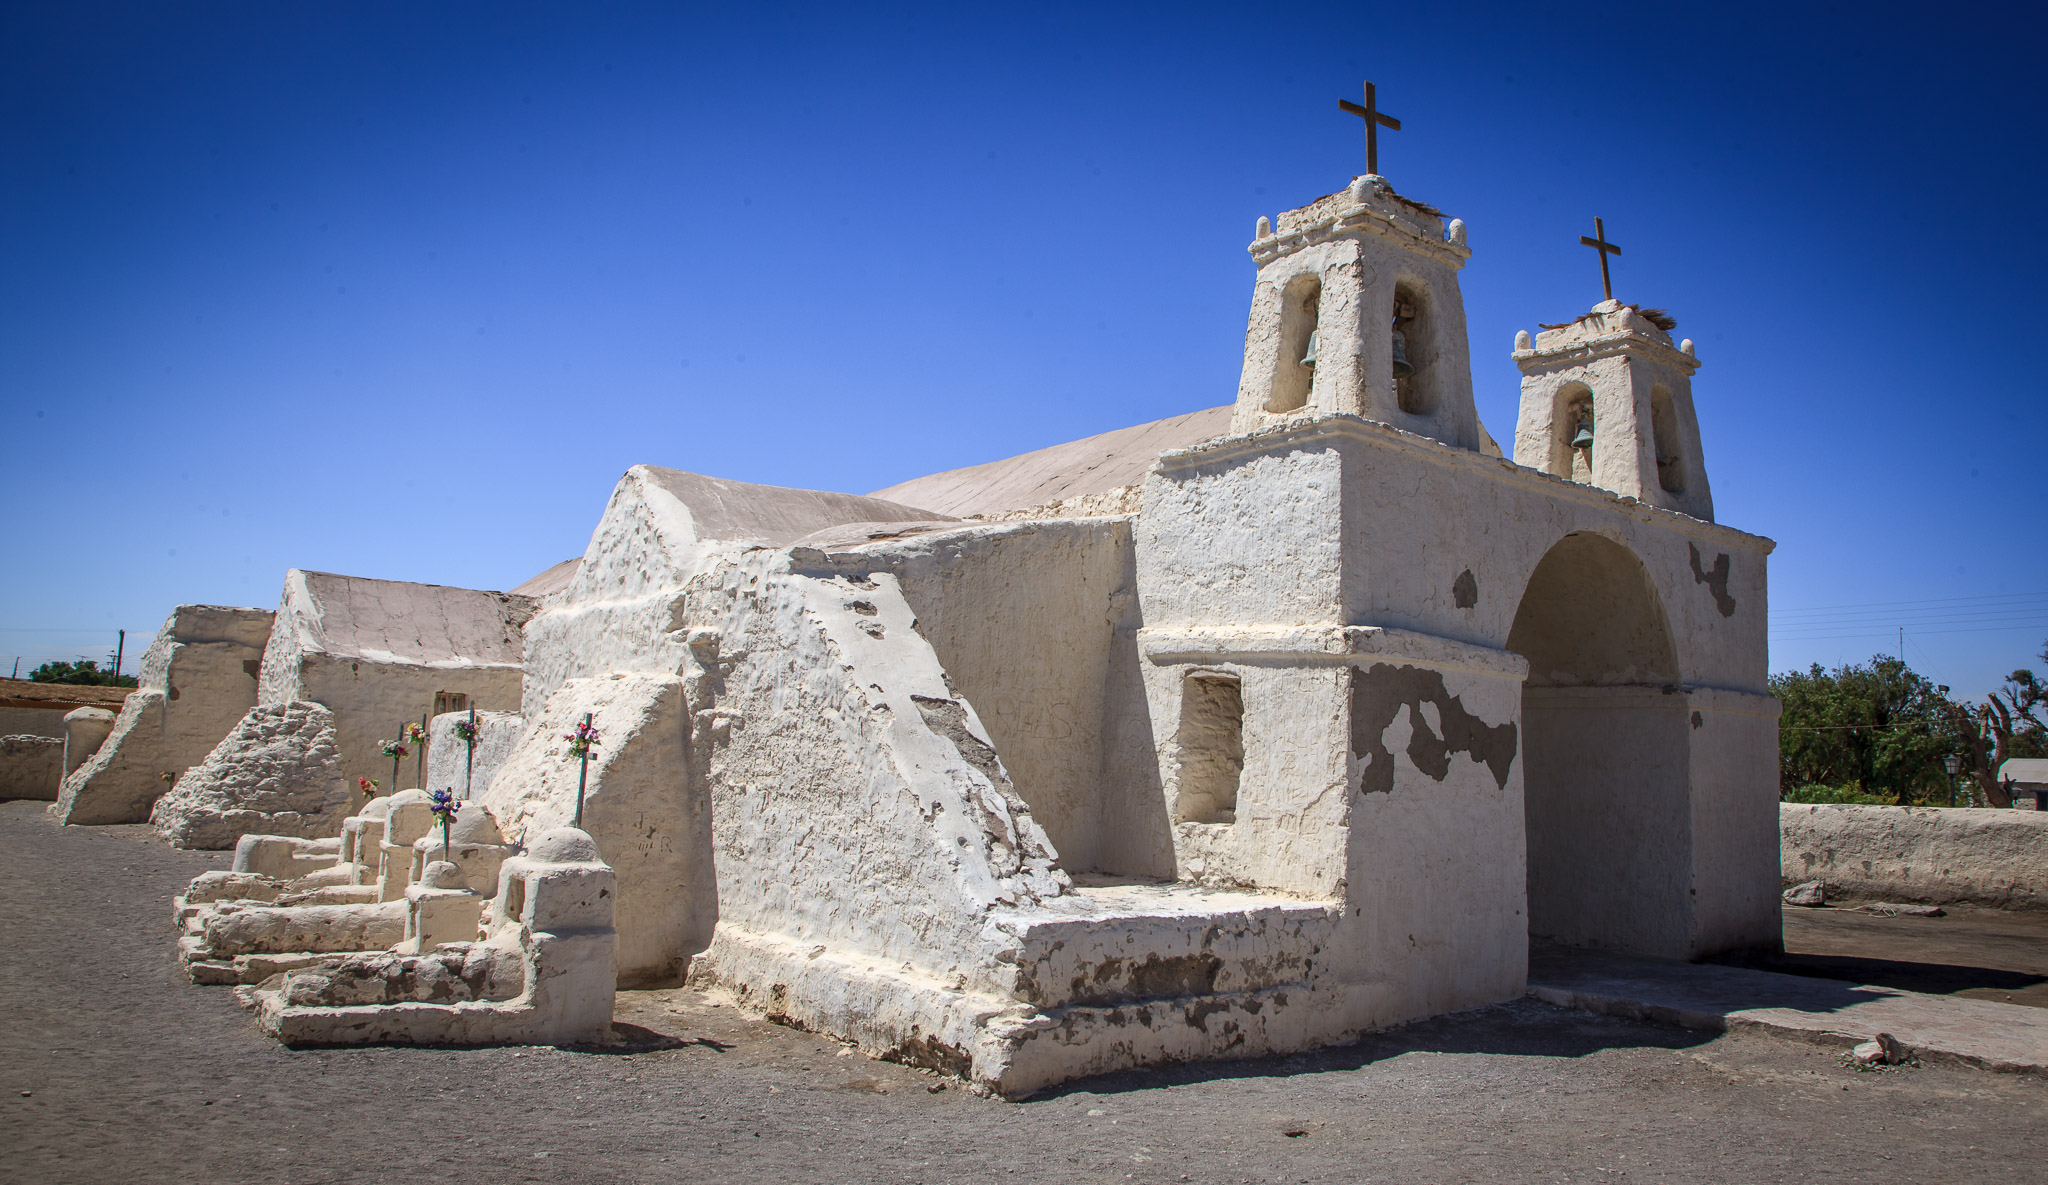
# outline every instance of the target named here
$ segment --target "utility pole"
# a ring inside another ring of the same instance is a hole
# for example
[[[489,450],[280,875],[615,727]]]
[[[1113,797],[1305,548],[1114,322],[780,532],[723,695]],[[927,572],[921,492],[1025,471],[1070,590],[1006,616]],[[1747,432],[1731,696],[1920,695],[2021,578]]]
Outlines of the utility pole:
[[[117,631],[117,649],[113,673],[117,680],[120,675],[125,645],[125,628]]]

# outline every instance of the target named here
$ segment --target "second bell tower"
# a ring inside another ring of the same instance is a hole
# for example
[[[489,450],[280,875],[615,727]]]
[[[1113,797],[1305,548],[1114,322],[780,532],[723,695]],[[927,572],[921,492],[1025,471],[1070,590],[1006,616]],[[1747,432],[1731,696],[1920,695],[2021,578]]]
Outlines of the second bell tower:
[[[1714,515],[1690,381],[1700,364],[1690,339],[1674,344],[1666,330],[1675,324],[1657,310],[1643,310],[1609,298],[1573,322],[1517,335],[1513,357],[1523,376],[1513,460],[1518,464],[1591,485],[1710,522]]]

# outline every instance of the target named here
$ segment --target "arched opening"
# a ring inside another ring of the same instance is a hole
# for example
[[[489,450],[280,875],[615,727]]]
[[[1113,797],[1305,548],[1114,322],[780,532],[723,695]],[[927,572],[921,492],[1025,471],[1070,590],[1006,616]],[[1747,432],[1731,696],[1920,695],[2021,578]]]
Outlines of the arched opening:
[[[1652,425],[1659,485],[1667,493],[1682,494],[1686,486],[1686,466],[1679,442],[1678,428],[1672,399],[1669,390],[1659,383],[1652,389]]]
[[[1592,391],[1582,383],[1567,382],[1556,393],[1553,419],[1550,473],[1589,485],[1592,480],[1592,452],[1595,429]]]
[[[1511,628],[1507,646],[1530,663],[1522,697],[1523,767],[1529,932],[1532,940],[1672,956],[1689,952],[1691,922],[1690,738],[1673,643],[1659,597],[1640,561],[1625,547],[1599,535],[1577,532],[1555,544],[1533,572]]]
[[[1282,292],[1281,349],[1265,410],[1269,412],[1285,412],[1297,410],[1308,403],[1312,389],[1315,365],[1320,348],[1319,325],[1321,286],[1318,276],[1309,274],[1292,277]]]
[[[1432,414],[1437,406],[1434,328],[1425,292],[1421,286],[1404,280],[1397,282],[1391,330],[1395,402],[1404,413],[1421,416]]]

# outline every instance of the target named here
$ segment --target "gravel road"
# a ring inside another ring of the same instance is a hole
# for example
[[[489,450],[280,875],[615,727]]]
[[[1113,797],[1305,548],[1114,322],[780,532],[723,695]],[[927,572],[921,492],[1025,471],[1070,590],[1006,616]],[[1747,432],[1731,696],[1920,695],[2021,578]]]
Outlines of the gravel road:
[[[175,966],[168,900],[190,877],[226,858],[169,849],[139,827],[56,829],[33,802],[0,802],[0,1089],[0,1181],[108,1183],[525,1182],[1324,1182],[1903,1181],[2038,1182],[2048,1175],[2048,1082],[1946,1066],[1854,1071],[1833,1051],[1763,1036],[1691,1034],[1521,1002],[1442,1018],[1302,1058],[1184,1067],[1091,1080],[1020,1104],[980,1099],[925,1073],[865,1059],[824,1038],[765,1024],[690,990],[621,993],[621,1050],[286,1050],[260,1036],[227,989],[193,987]]]

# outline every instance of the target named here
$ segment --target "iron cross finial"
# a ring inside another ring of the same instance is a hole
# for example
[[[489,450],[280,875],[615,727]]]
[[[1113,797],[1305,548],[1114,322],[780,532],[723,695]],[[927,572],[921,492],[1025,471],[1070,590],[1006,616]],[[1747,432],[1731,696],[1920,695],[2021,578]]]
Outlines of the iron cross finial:
[[[1376,90],[1374,82],[1366,81],[1363,85],[1364,105],[1345,100],[1339,100],[1340,110],[1359,116],[1365,120],[1367,144],[1368,174],[1380,175],[1377,160],[1377,134],[1379,127],[1384,126],[1391,130],[1401,130],[1401,121],[1376,110]]]
[[[1613,301],[1608,259],[1609,255],[1618,255],[1622,252],[1618,246],[1605,240],[1604,224],[1600,218],[1596,216],[1596,235],[1592,237],[1580,236],[1580,244],[1595,248],[1599,253],[1604,300]]]

